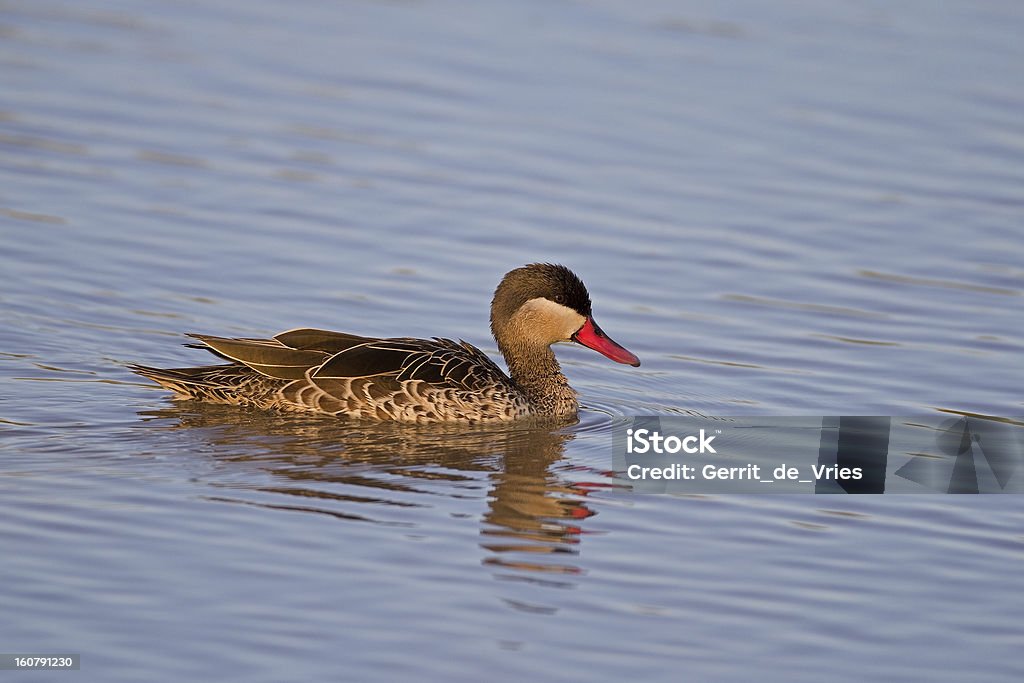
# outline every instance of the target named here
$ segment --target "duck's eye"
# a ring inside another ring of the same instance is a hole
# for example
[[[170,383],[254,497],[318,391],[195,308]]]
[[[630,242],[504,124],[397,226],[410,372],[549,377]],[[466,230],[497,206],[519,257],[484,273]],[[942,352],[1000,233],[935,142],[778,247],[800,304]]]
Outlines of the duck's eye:
[[[565,302],[565,296],[562,294],[556,294],[554,298],[554,301],[559,304],[564,304]]]

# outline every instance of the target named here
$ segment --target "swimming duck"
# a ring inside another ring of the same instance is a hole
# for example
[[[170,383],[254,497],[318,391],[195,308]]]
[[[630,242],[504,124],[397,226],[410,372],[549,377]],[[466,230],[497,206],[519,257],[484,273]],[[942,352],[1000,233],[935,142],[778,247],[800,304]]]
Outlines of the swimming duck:
[[[415,422],[510,420],[527,416],[572,416],[578,411],[578,401],[551,349],[553,342],[579,342],[618,363],[640,366],[639,358],[606,336],[592,317],[591,300],[582,280],[566,267],[552,264],[531,264],[508,272],[497,287],[491,305],[491,330],[509,370],[508,376],[479,349],[463,341],[444,339],[374,338],[314,329],[294,329],[269,339],[229,338],[197,334],[187,335],[199,341],[186,346],[205,349],[231,363],[211,366],[169,369],[132,365],[130,369],[177,393],[177,397],[287,411],[308,412],[367,419]]]

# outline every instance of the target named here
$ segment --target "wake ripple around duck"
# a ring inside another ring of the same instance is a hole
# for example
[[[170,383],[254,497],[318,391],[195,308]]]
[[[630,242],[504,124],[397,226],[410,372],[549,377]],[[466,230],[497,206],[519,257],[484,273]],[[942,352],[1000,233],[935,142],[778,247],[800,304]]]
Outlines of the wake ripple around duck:
[[[583,398],[578,423],[571,429],[578,434],[598,434],[609,433],[635,416],[685,416],[734,415],[749,410],[749,406],[740,406],[735,403],[715,397],[680,390],[678,382],[670,378],[654,375],[643,379],[642,386],[643,395],[636,393],[642,389],[619,389],[616,396],[608,392],[608,387],[599,388]]]

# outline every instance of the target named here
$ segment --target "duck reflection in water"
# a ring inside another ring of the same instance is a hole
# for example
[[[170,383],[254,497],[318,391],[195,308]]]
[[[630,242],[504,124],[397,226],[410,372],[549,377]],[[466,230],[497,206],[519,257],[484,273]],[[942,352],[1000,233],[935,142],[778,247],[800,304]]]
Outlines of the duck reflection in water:
[[[503,577],[558,584],[581,571],[569,559],[577,553],[582,531],[577,522],[594,514],[584,502],[594,484],[568,482],[558,471],[570,469],[563,461],[565,444],[575,436],[568,430],[577,420],[528,419],[509,425],[479,427],[356,422],[314,416],[300,417],[187,401],[168,408],[140,413],[150,429],[187,430],[188,441],[175,434],[175,449],[191,444],[196,452],[209,453],[221,466],[203,482],[219,490],[208,499],[268,508],[328,515],[340,519],[416,529],[423,527],[424,507],[447,509],[446,516],[473,517],[464,501],[486,496],[487,509],[480,520],[484,565],[511,570]],[[601,473],[593,471],[594,480],[602,479]]]

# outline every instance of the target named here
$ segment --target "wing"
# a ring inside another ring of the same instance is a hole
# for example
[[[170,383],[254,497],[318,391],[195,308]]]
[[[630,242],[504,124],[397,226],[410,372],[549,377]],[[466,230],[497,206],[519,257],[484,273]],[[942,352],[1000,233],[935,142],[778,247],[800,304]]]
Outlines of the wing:
[[[287,331],[275,336],[274,339],[287,347],[298,350],[314,350],[332,354],[337,353],[357,345],[380,340],[374,338],[364,337],[350,334],[316,329],[302,328]]]
[[[195,334],[187,335],[201,341],[204,347],[222,357],[245,365],[265,376],[280,379],[299,379],[305,376],[306,371],[323,363],[330,356],[326,352],[313,349],[293,349],[274,339],[267,340],[253,339],[227,338]]]
[[[194,334],[188,335],[202,342],[199,346],[229,360],[242,364],[267,377],[286,380],[307,379],[329,393],[336,386],[332,380],[372,379],[381,389],[396,390],[409,381],[421,382],[434,388],[478,391],[489,388],[512,388],[511,382],[502,370],[477,348],[467,343],[437,338],[428,340],[408,338],[379,339],[314,329],[297,329],[282,333],[271,339],[231,338]]]
[[[313,383],[326,385],[328,380],[348,380],[373,378],[378,381],[388,380],[399,385],[412,381],[421,382],[433,388],[475,391],[494,386],[509,386],[510,382],[504,372],[479,350],[467,343],[438,338],[427,340],[404,338],[369,340],[362,344],[354,345],[335,354],[309,376]]]
[[[343,333],[312,329],[297,329],[282,333],[271,339],[227,338],[208,335],[192,334],[187,336],[200,340],[202,344],[190,345],[208,350],[221,357],[247,366],[265,376],[280,379],[300,379],[306,376],[307,371],[319,367],[334,354],[361,344],[377,340]]]

